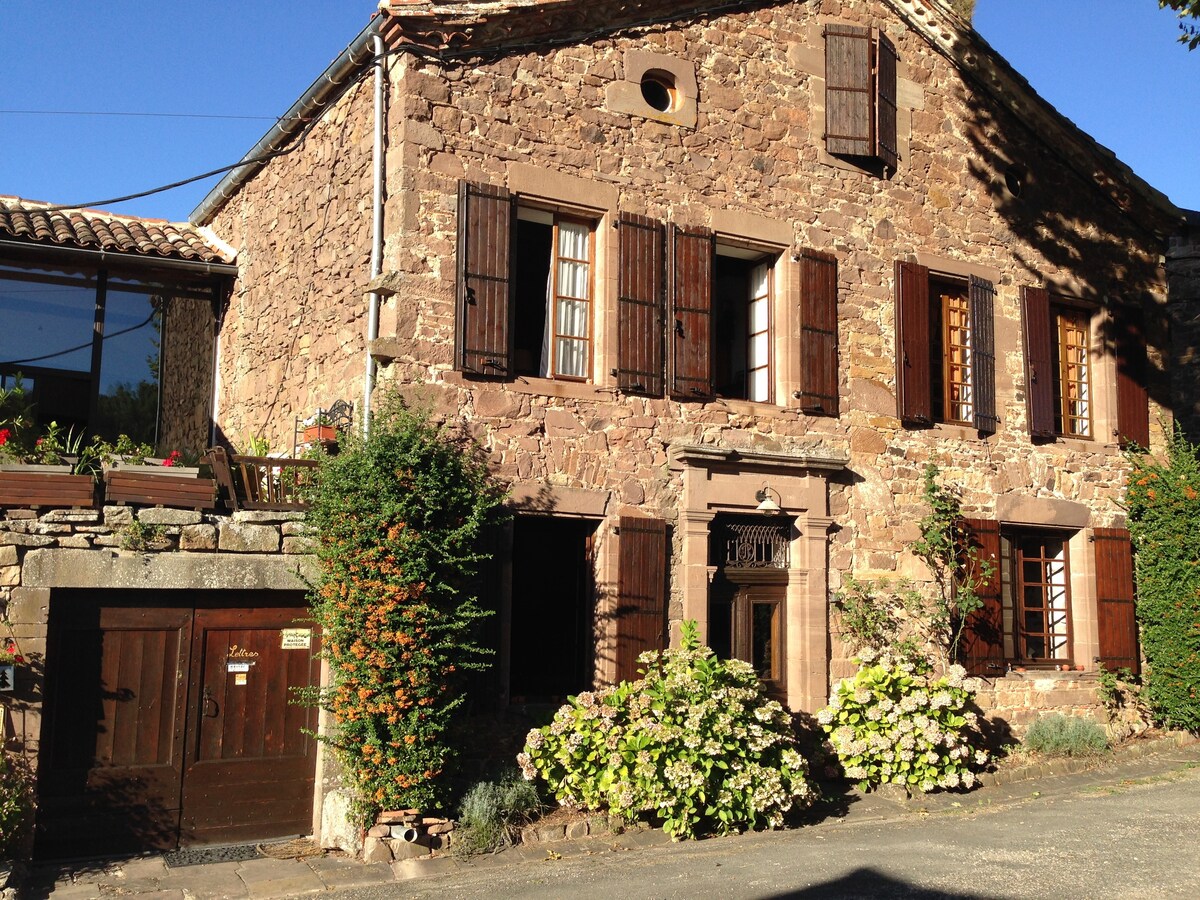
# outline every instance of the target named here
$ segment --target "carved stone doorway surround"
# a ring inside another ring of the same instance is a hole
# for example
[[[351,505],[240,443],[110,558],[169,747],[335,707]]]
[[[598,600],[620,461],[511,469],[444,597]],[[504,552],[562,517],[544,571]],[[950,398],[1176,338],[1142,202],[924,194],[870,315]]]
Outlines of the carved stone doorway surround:
[[[711,523],[718,513],[756,514],[756,492],[766,485],[778,494],[783,516],[794,520],[787,586],[786,613],[786,664],[787,704],[794,711],[814,711],[826,703],[828,695],[828,537],[832,521],[828,513],[828,477],[848,465],[848,454],[817,446],[791,452],[769,452],[706,446],[676,446],[671,449],[671,470],[682,475],[677,547],[681,561],[676,588],[682,596],[682,618],[697,620],[702,637],[707,638],[709,587],[714,570],[709,563],[709,536]]]

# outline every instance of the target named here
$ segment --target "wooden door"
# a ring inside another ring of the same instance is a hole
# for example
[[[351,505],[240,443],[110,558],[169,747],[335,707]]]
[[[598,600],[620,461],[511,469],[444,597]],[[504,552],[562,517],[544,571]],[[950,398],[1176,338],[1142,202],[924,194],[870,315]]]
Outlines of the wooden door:
[[[46,718],[43,728],[40,768],[37,850],[43,856],[72,856],[175,847],[180,823],[180,787],[183,768],[187,685],[186,653],[191,640],[192,608],[155,606],[116,607],[104,605],[100,598],[72,596],[58,599],[63,615],[52,614],[49,627]]]
[[[316,730],[316,709],[295,703],[295,690],[317,684],[319,669],[315,632],[304,608],[196,609],[191,646],[191,707],[196,722],[189,732],[183,787],[182,844],[198,844],[311,833],[316,743],[303,729]]]
[[[302,731],[316,728],[316,709],[295,704],[294,689],[319,683],[318,639],[304,607],[231,607],[232,602],[262,602],[262,595],[233,594],[209,598],[197,609],[194,593],[56,591],[52,602],[48,639],[46,697],[38,787],[37,854],[47,858],[170,849],[180,845],[304,834],[311,832],[316,742]]]

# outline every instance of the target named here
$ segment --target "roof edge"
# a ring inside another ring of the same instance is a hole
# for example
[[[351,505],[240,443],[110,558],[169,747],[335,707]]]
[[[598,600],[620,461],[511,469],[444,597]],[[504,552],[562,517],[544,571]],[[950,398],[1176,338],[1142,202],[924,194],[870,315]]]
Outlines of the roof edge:
[[[351,77],[359,72],[372,57],[371,40],[377,32],[378,19],[374,15],[366,26],[326,68],[287,111],[243,157],[239,166],[231,170],[214,186],[189,215],[188,222],[194,226],[207,225],[228,199],[267,164],[258,157],[282,148],[307,126],[310,117],[323,109],[330,96]]]

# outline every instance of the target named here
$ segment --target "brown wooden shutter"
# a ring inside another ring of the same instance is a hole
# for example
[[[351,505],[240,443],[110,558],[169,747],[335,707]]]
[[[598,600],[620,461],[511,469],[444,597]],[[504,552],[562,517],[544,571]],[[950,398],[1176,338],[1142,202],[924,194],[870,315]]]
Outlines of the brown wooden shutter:
[[[618,232],[619,245],[618,314],[618,386],[623,392],[662,397],[664,385],[664,292],[663,230],[661,224],[645,216],[624,213],[620,216]]]
[[[637,657],[640,653],[665,649],[668,535],[666,522],[655,518],[621,516],[618,522],[618,589],[616,619],[616,676],[619,681],[639,678]]]
[[[929,290],[929,269],[916,263],[896,261],[896,335],[898,415],[905,424],[923,426],[932,425],[932,408],[930,375]]]
[[[709,400],[714,394],[712,355],[712,298],[715,245],[712,233],[706,229],[686,230],[674,226],[670,229],[668,286],[671,317],[671,396],[683,400]]]
[[[879,32],[876,43],[876,155],[889,171],[895,172],[898,165],[897,117],[897,54],[894,46],[886,36]]]
[[[1121,446],[1146,448],[1149,444],[1149,401],[1147,385],[1148,371],[1144,318],[1140,310],[1128,308],[1118,312],[1115,322],[1118,333],[1115,341],[1117,353],[1117,430]]]
[[[1023,326],[1024,331],[1027,411],[1031,438],[1042,440],[1055,438],[1056,401],[1054,382],[1055,362],[1048,291],[1041,288],[1023,287],[1022,292]]]
[[[503,188],[460,181],[459,189],[457,261],[458,265],[457,314],[455,341],[455,368],[463,372],[498,377],[511,375],[513,293],[515,285],[511,270],[516,198]]]
[[[974,397],[974,426],[980,433],[993,434],[997,427],[995,384],[994,313],[994,286],[990,281],[971,275],[970,282],[970,312],[972,340],[972,377]]]
[[[845,25],[827,25],[825,31],[826,118],[826,150],[832,154],[872,157],[876,153],[872,108],[871,37],[869,28]]]
[[[838,383],[839,377],[837,299],[837,258],[831,254],[805,249],[800,252],[800,303],[801,341],[800,406],[807,414],[837,416],[839,412]]]
[[[1097,609],[1100,660],[1108,670],[1128,668],[1135,673],[1140,672],[1140,655],[1138,647],[1138,629],[1136,617],[1133,562],[1130,535],[1126,529],[1096,528],[1093,532],[1096,565]]]
[[[1003,611],[1001,589],[999,523],[993,520],[968,518],[961,521],[966,546],[975,549],[975,561],[968,569],[967,575],[972,578],[979,577],[978,563],[989,562],[992,568],[991,576],[975,589],[983,605],[968,617],[960,642],[959,651],[963,664],[971,675],[997,677],[1005,673],[1005,662],[1003,636]]]

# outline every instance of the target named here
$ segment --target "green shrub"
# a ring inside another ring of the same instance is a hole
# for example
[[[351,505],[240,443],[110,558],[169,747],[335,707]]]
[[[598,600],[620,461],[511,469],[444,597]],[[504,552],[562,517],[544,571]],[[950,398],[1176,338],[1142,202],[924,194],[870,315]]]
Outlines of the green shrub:
[[[11,859],[14,851],[18,849],[29,823],[33,805],[33,781],[26,760],[20,755],[0,748],[0,859]]]
[[[465,854],[491,852],[514,842],[517,829],[530,821],[542,805],[535,786],[517,775],[511,775],[498,782],[479,782],[468,791],[461,802],[459,819],[454,838],[454,849]]]
[[[360,822],[369,820],[379,808],[441,808],[450,792],[445,773],[456,757],[447,733],[462,702],[459,678],[465,669],[480,667],[484,652],[473,642],[473,626],[483,612],[461,589],[482,558],[475,548],[481,532],[497,518],[503,492],[490,478],[473,444],[457,439],[393,400],[379,404],[368,438],[347,434],[339,455],[323,459],[317,480],[305,489],[312,505],[307,519],[317,532],[320,575],[309,597],[314,617],[322,629],[322,650],[330,665],[330,682],[318,699],[332,714],[335,730],[324,738],[338,756]]]
[[[973,769],[987,764],[988,754],[979,747],[983,739],[976,729],[976,714],[965,709],[972,699],[974,679],[967,679],[961,666],[951,666],[947,677],[934,679],[926,661],[891,657],[865,651],[856,676],[841,681],[835,689],[830,705],[818,712],[817,719],[827,733],[847,778],[856,782],[861,789],[868,790],[886,783],[898,784],[910,791],[928,792],[938,788],[970,787],[977,781]]]
[[[766,699],[751,665],[739,660],[717,661],[711,649],[700,644],[695,622],[685,622],[680,648],[640,657],[646,668],[644,678],[598,691],[582,693],[558,710],[550,726],[531,731],[518,761],[527,780],[542,776],[559,802],[597,811],[604,810],[630,821],[642,818],[661,820],[664,830],[675,839],[691,838],[702,832],[728,833],[763,826],[779,827],[792,806],[809,804],[812,798],[805,761],[797,750],[789,716],[778,702]]]
[[[1098,754],[1108,749],[1108,741],[1103,728],[1091,719],[1076,717],[1066,717],[1060,714],[1050,714],[1037,718],[1029,728],[1023,740],[1024,746],[1031,751],[1053,755],[1081,756]]]
[[[1141,629],[1142,648],[1147,662],[1143,676],[1144,696],[1158,724],[1200,732],[1200,542],[1195,538],[1200,532],[1200,459],[1195,448],[1178,431],[1169,442],[1165,463],[1145,455],[1134,456],[1126,496],[1135,555],[1137,583],[1137,614]]]

